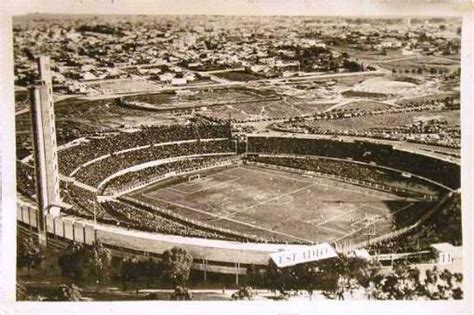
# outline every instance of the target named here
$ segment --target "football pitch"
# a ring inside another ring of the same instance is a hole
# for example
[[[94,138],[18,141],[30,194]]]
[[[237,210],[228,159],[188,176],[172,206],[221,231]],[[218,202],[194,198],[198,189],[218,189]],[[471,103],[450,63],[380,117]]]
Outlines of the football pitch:
[[[190,181],[187,176],[173,178],[144,188],[129,194],[133,198],[161,207],[167,207],[182,216],[211,225],[279,242],[305,242],[342,241],[359,242],[370,237],[376,237],[400,228],[397,217],[408,212],[418,212],[417,201],[330,179],[319,177],[312,177],[301,174],[273,169],[244,165],[199,172],[200,178]]]

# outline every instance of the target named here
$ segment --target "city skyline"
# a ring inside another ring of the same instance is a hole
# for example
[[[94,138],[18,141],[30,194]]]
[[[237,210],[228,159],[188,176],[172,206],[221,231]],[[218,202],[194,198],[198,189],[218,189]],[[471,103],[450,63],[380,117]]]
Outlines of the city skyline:
[[[312,5],[301,15],[302,2],[288,7],[285,15],[279,15],[284,2],[249,2],[239,11],[227,3],[193,11],[194,3],[181,11],[179,2],[167,10],[168,1],[136,7],[119,0],[90,7],[91,13],[80,13],[79,4],[69,6],[79,13],[33,13],[36,3],[28,4],[27,15],[12,16],[16,141],[17,301],[204,300],[313,301],[338,300],[465,300],[470,298],[469,234],[465,232],[467,204],[464,157],[466,109],[464,52],[467,21],[459,15],[459,1],[442,1],[421,13],[422,4],[400,8],[398,4],[356,0],[334,17],[323,11],[339,4],[330,4],[316,16]],[[51,142],[50,133],[37,131],[28,90],[40,77],[36,58],[47,55],[51,61],[52,116],[57,143],[57,165],[61,208],[53,215],[39,211],[37,150],[34,142]],[[161,13],[137,14],[149,5]],[[46,233],[47,241],[43,243],[37,229]],[[44,1],[42,10],[52,12]],[[432,13],[447,7],[445,14]]]

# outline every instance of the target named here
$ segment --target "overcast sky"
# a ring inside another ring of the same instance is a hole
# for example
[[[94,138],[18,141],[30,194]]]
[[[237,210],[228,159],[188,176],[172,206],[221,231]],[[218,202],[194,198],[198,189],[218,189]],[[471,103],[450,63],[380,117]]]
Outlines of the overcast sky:
[[[460,15],[469,7],[469,1],[463,0],[62,0],[2,0],[3,4],[7,6],[12,15],[41,12],[42,13],[58,13],[109,14],[113,13],[118,14],[207,14],[230,15],[388,15],[441,15],[445,16]]]

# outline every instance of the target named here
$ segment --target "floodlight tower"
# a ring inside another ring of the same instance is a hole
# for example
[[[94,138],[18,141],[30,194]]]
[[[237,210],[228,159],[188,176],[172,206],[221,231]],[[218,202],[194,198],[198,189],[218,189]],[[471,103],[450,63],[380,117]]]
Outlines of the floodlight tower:
[[[50,66],[50,61],[49,57],[43,56],[38,57],[38,65],[40,77],[39,81],[29,89],[30,101],[30,107],[35,168],[36,197],[38,212],[38,232],[40,243],[46,243],[46,235],[45,214],[50,214],[56,216],[60,214],[60,202],[59,179],[55,119]]]

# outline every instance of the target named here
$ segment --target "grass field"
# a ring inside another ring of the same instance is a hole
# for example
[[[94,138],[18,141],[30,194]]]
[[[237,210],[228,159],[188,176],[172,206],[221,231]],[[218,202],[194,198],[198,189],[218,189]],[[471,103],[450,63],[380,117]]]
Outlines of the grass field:
[[[350,239],[354,242],[365,240],[369,229],[375,236],[384,234],[404,225],[413,223],[423,210],[415,200],[407,200],[397,196],[379,192],[366,188],[322,178],[308,177],[298,174],[271,169],[248,166],[239,166],[201,173],[201,180],[190,181],[186,178],[176,178],[150,186],[138,191],[131,193],[131,197],[159,206],[165,206],[180,215],[215,226],[254,235],[275,241],[286,242],[308,242],[335,241],[343,239]],[[403,222],[398,218],[404,213]]]
[[[210,107],[205,110],[201,111],[201,114],[211,118],[224,119],[228,119],[229,116],[238,121],[246,121],[264,119],[278,119],[304,115],[310,115],[316,112],[324,110],[335,104],[335,102],[311,99],[311,100],[300,99],[289,97],[284,97],[280,100],[273,100],[235,104],[230,104],[218,107]]]
[[[421,57],[414,57],[385,62],[384,61],[383,66],[395,68],[400,67],[405,68],[409,67],[414,68],[422,67],[446,68],[453,69],[460,66],[460,61],[445,57],[427,56],[423,56]]]
[[[167,92],[137,95],[125,97],[125,100],[147,103],[158,109],[167,109],[185,107],[202,107],[216,105],[221,105],[248,102],[257,102],[269,99],[274,99],[277,95],[268,95],[257,90],[244,88],[233,87],[233,88],[200,89],[194,90],[189,90],[188,93],[179,93]]]
[[[87,83],[87,85],[99,91],[104,94],[127,93],[150,90],[151,91],[157,88],[157,84],[147,80],[125,79],[117,79],[115,80],[101,80]]]
[[[262,79],[262,76],[260,75],[255,74],[243,71],[229,71],[231,72],[227,72],[215,73],[215,76],[228,80],[233,81],[244,81],[242,82],[255,80]]]

